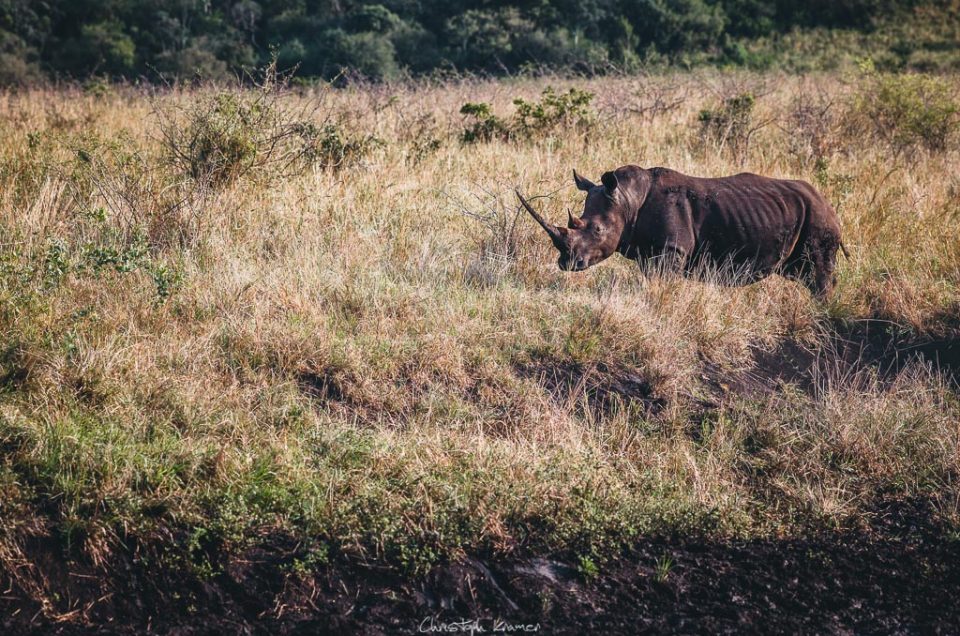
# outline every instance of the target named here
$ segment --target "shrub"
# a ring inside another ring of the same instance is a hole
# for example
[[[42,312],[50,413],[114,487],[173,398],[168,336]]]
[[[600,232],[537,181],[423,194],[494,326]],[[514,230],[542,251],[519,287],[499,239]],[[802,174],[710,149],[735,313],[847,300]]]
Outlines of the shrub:
[[[108,279],[114,281],[141,273],[140,279],[152,281],[154,291],[152,295],[155,306],[163,304],[180,288],[184,276],[181,264],[150,250],[146,235],[138,231],[132,234],[117,226],[113,219],[108,219],[104,208],[79,212],[72,220],[72,235],[51,237],[34,249],[18,250],[5,250],[0,257],[0,272],[3,282],[0,288],[6,293],[8,302],[13,296],[18,304],[27,304],[32,296],[39,299],[72,282],[80,281],[81,286]]]
[[[462,106],[459,112],[472,120],[468,127],[464,129],[461,138],[464,143],[485,142],[497,139],[508,139],[511,135],[510,125],[506,122],[492,113],[491,105],[485,102],[475,103],[468,102]]]
[[[260,129],[268,126],[269,111],[257,103],[251,103],[234,94],[225,93],[216,95],[210,102],[202,105],[194,114],[186,130],[187,142],[183,148],[171,144],[171,149],[178,151],[177,158],[181,159],[186,172],[194,178],[208,177],[213,181],[224,181],[231,180],[250,169],[256,161]]]
[[[368,155],[376,148],[383,145],[383,141],[373,135],[359,136],[352,136],[346,133],[338,124],[328,123],[320,127],[305,123],[297,132],[305,142],[304,159],[324,168],[338,169],[344,166],[356,164]]]
[[[35,55],[16,37],[6,33],[0,29],[0,86],[5,86],[27,85],[37,83],[43,77],[39,65],[34,61]]]
[[[410,117],[401,112],[401,118],[402,124],[398,140],[407,147],[406,159],[409,164],[417,165],[436,152],[442,147],[446,133],[438,124],[435,117],[430,113],[417,114]]]
[[[712,109],[704,109],[699,112],[698,119],[700,126],[700,134],[701,142],[711,142],[722,148],[729,147],[737,156],[741,156],[747,149],[750,137],[756,129],[753,125],[753,112],[756,101],[755,96],[749,91],[724,100],[719,107]]]
[[[435,36],[418,23],[403,22],[391,31],[390,36],[396,55],[397,61],[403,68],[413,72],[423,72],[433,69],[440,55]]]
[[[521,71],[537,74],[549,73],[561,69],[573,70],[590,75],[594,75],[610,68],[610,54],[606,46],[590,39],[582,37],[581,33],[562,28],[532,30],[511,43],[512,56],[520,65]],[[624,33],[618,44],[617,61],[625,68],[639,61],[632,49],[627,48],[631,33]]]
[[[789,151],[804,164],[810,161],[819,162],[832,155],[841,145],[838,117],[835,99],[824,93],[804,88],[793,100],[789,108],[786,119],[786,125],[783,129],[787,137]]]
[[[209,192],[207,182],[184,178],[179,174],[173,174],[128,132],[122,131],[112,138],[93,134],[81,134],[70,139],[68,144],[73,156],[72,162],[64,166],[65,194],[72,201],[84,208],[95,210],[129,241],[142,232],[152,247],[191,244],[198,235],[204,217],[197,213]],[[70,214],[71,205],[63,211]]]
[[[477,68],[492,68],[498,60],[510,59],[512,51],[512,33],[529,33],[534,27],[533,23],[523,17],[517,8],[509,7],[493,11],[470,9],[462,12],[446,21],[444,29],[448,41],[459,43],[450,50],[453,61],[458,67]]]
[[[518,133],[524,137],[530,137],[546,135],[558,129],[570,126],[589,126],[593,116],[590,106],[595,94],[587,91],[571,88],[564,93],[556,93],[552,87],[547,87],[542,93],[540,102],[529,102],[519,97],[513,101],[516,108],[515,122]]]
[[[816,159],[814,166],[814,180],[819,189],[830,198],[838,214],[843,212],[850,197],[855,191],[856,179],[851,175],[832,171],[828,160],[822,156]]]
[[[590,105],[594,97],[594,93],[574,88],[559,94],[552,87],[548,87],[542,92],[540,101],[529,101],[519,98],[512,100],[516,110],[513,118],[509,120],[502,119],[493,113],[491,105],[487,103],[465,103],[459,112],[473,119],[472,123],[463,131],[461,138],[464,143],[469,143],[499,139],[533,139],[547,136],[561,129],[569,127],[588,128],[593,125],[595,118]]]
[[[510,188],[504,188],[498,191],[490,190],[469,193],[465,198],[447,194],[448,200],[459,213],[480,225],[479,231],[471,231],[475,249],[466,264],[465,276],[468,281],[477,286],[494,285],[510,272],[514,270],[521,247],[522,227],[521,209],[514,203],[514,194]]]
[[[295,110],[284,101],[289,78],[277,74],[276,67],[273,63],[266,69],[263,79],[251,89],[220,92],[196,102],[184,113],[174,115],[160,107],[156,109],[161,121],[161,129],[169,159],[180,171],[193,179],[216,185],[229,183],[252,172],[263,175],[272,167],[283,173],[318,164],[322,167],[338,168],[359,160],[380,143],[374,136],[351,137],[337,124],[330,121],[317,125],[313,120],[315,107],[307,106]]]
[[[851,135],[860,139],[870,138],[881,142],[900,154],[922,148],[932,152],[942,152],[948,148],[960,127],[960,109],[950,86],[945,80],[925,74],[906,74],[898,75],[877,73],[870,64],[865,69],[865,83],[852,101],[848,113]]]
[[[703,0],[654,0],[644,3],[643,19],[635,23],[637,36],[642,45],[653,44],[660,53],[679,57],[694,52],[699,52],[717,46],[724,31],[724,13],[721,7]]]

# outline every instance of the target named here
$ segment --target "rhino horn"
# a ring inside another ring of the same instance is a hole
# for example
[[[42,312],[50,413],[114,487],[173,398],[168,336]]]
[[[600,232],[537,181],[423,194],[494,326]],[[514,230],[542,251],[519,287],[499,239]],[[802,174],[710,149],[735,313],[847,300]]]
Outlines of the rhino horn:
[[[556,226],[549,223],[530,205],[517,189],[516,194],[521,204],[528,212],[544,229],[553,241],[555,245],[559,245],[564,242],[567,232],[566,228]]]
[[[579,218],[573,216],[571,212],[568,209],[568,227],[572,229],[582,229],[586,226],[586,222]]]

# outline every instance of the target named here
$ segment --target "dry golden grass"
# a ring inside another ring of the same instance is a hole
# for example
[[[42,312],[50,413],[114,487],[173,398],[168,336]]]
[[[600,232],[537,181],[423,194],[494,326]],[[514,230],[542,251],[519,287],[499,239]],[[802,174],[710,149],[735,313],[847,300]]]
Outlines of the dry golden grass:
[[[172,527],[190,539],[179,546],[194,568],[216,568],[195,547],[205,540],[233,548],[275,531],[307,537],[315,555],[360,554],[415,568],[461,551],[561,550],[597,559],[641,533],[672,531],[726,535],[782,534],[864,525],[884,498],[929,497],[956,528],[960,458],[960,401],[950,379],[918,362],[891,377],[835,361],[810,386],[740,391],[758,350],[772,351],[789,341],[829,359],[836,332],[863,334],[856,326],[869,319],[914,342],[925,336],[957,339],[960,302],[960,174],[957,150],[902,152],[844,134],[843,107],[861,86],[853,77],[714,75],[380,86],[286,94],[278,105],[383,141],[357,164],[284,175],[270,166],[217,188],[176,172],[165,151],[157,112],[176,115],[216,90],[148,95],[123,88],[99,98],[65,90],[0,95],[0,212],[3,279],[0,285],[0,567],[15,568],[20,543],[33,533],[55,533],[98,563],[127,538],[162,541]],[[836,297],[821,306],[797,285],[775,277],[744,288],[646,275],[618,256],[580,275],[558,271],[549,241],[517,211],[511,188],[551,196],[537,202],[554,220],[583,205],[570,177],[572,167],[591,177],[628,162],[715,177],[743,170],[815,182],[839,210],[851,259],[841,260]],[[598,116],[594,126],[563,128],[538,139],[461,145],[461,104],[485,100],[508,116],[514,96],[535,99],[546,85],[593,90]],[[698,135],[697,113],[745,90],[759,94],[748,147],[738,153]],[[631,378],[648,382],[646,401],[603,391]],[[813,121],[799,110],[833,100],[834,107]]]

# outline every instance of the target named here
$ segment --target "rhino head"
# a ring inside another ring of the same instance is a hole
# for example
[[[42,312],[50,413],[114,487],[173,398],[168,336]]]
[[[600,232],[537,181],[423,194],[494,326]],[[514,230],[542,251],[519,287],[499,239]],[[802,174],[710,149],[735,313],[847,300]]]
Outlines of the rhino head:
[[[559,252],[558,265],[562,271],[581,271],[604,260],[617,251],[626,225],[627,213],[627,199],[620,190],[618,179],[614,172],[605,172],[601,179],[601,186],[579,175],[574,169],[573,176],[578,189],[587,192],[583,213],[578,219],[568,211],[568,227],[552,225],[541,216],[524,198],[517,190],[517,195],[522,205],[546,232]]]

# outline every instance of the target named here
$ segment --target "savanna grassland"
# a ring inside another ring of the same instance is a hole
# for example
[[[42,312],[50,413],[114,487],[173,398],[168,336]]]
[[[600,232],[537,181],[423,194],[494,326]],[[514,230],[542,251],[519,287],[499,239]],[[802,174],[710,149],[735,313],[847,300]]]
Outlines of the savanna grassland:
[[[957,76],[889,75],[864,69],[803,76],[717,72],[589,79],[546,78],[289,88],[270,74],[258,87],[36,89],[0,94],[0,574],[11,625],[103,626],[139,595],[199,616],[212,601],[202,592],[236,579],[272,580],[259,618],[309,614],[324,582],[354,567],[411,583],[465,559],[490,563],[541,557],[566,562],[579,585],[594,585],[649,537],[675,537],[702,545],[882,534],[891,510],[917,510],[940,543],[954,545],[960,529],[960,402],[956,381],[960,327],[960,147]],[[723,272],[706,272],[706,282],[662,277],[618,256],[581,274],[559,272],[551,244],[515,201],[517,186],[555,223],[583,206],[570,169],[591,177],[628,162],[714,177],[744,171],[810,181],[837,207],[850,259],[840,258],[836,293],[822,304],[797,284],[775,277],[743,288],[725,285]],[[649,577],[669,586],[673,558],[666,552],[649,563]],[[143,608],[124,614],[143,629],[164,619]]]

